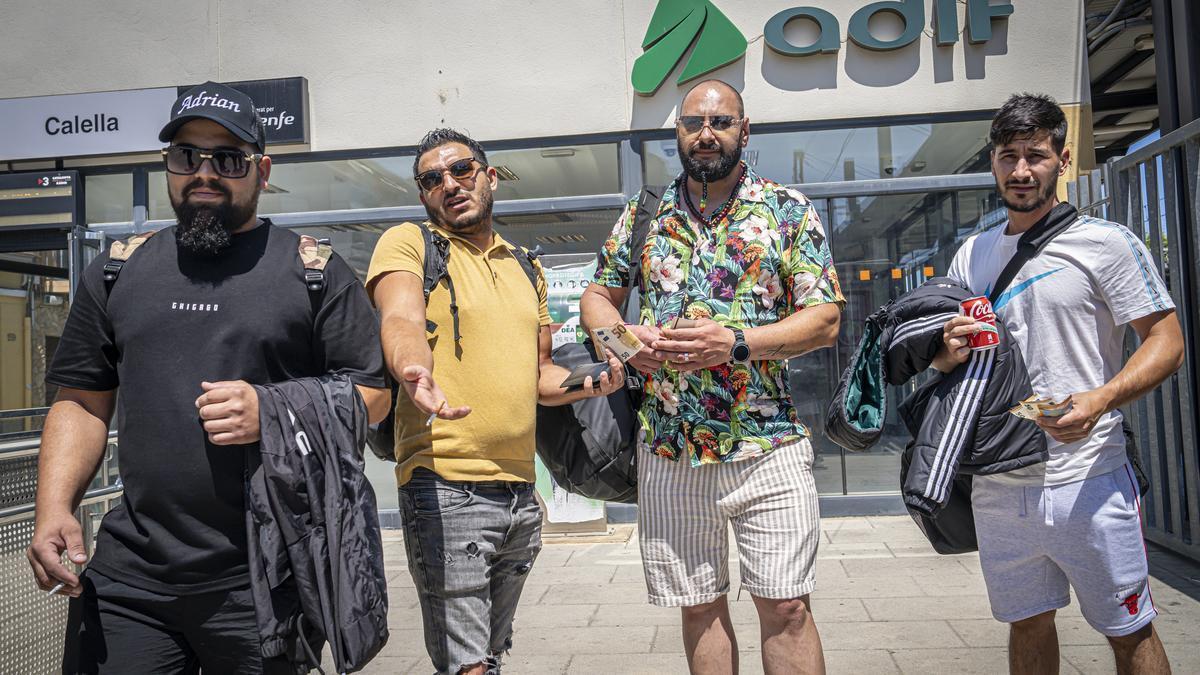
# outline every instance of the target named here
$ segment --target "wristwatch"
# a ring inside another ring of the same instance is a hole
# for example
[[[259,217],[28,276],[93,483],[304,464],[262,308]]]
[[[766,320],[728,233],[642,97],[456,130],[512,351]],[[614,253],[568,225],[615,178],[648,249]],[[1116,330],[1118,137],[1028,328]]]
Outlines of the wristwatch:
[[[731,361],[740,364],[745,364],[749,362],[750,358],[750,349],[745,339],[744,332],[740,329],[736,328],[732,328],[734,335],[734,344],[731,350]]]

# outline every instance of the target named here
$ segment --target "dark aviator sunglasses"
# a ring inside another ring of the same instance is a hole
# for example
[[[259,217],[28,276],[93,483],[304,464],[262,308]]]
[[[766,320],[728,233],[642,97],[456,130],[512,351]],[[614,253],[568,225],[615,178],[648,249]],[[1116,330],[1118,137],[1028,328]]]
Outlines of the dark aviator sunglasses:
[[[203,162],[207,160],[211,162],[214,171],[220,176],[226,178],[243,178],[248,174],[250,165],[258,163],[264,155],[259,153],[249,154],[237,149],[205,149],[182,145],[177,145],[162,149],[166,171],[179,175],[192,175],[198,172]]]
[[[711,116],[693,115],[680,116],[677,120],[677,124],[683,128],[687,133],[698,133],[707,125],[714,131],[724,131],[729,129],[742,121],[742,118],[729,115],[715,115]]]
[[[468,190],[473,188],[475,177],[478,171],[486,169],[487,165],[473,158],[466,158],[454,162],[444,169],[433,169],[416,175],[415,179],[420,188],[426,192],[432,192],[443,185],[443,174],[448,173],[456,181],[463,184]]]

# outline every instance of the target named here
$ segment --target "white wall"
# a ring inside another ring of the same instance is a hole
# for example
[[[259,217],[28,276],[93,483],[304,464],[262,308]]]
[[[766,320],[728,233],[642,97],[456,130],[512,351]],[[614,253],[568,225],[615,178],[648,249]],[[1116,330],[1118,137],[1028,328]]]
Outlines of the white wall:
[[[548,0],[441,3],[418,0],[171,1],[107,0],[100,2],[8,0],[0,27],[0,98],[172,85],[213,79],[228,81],[294,76],[309,78],[314,150],[410,145],[434,125],[462,127],[480,139],[522,138],[660,127],[668,123],[683,89],[674,84],[679,68],[652,98],[633,93],[628,77],[655,4],[654,0]],[[713,73],[744,89],[748,115],[757,122],[829,119],[995,108],[1013,91],[1049,92],[1065,104],[1082,102],[1081,0],[1012,0],[1016,13],[997,24],[992,43],[935,48],[931,28],[913,45],[893,52],[872,52],[848,43],[835,56],[783,57],[766,48],[761,35],[767,20],[779,10],[798,5],[822,6],[839,18],[843,42],[851,14],[869,0],[714,0],[751,41],[746,57]],[[799,21],[789,33],[802,43],[806,26]],[[932,22],[932,0],[925,0],[927,24]],[[890,28],[885,20],[877,23],[880,37]]]

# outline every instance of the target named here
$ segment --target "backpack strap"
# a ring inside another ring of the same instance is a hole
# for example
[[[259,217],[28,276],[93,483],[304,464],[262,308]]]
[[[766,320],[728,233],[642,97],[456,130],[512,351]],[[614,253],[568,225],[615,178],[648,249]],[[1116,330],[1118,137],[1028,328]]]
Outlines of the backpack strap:
[[[424,302],[428,304],[430,293],[444,278],[450,295],[450,310],[453,321],[453,331],[455,344],[459,342],[461,338],[457,301],[453,282],[448,273],[448,263],[450,248],[450,243],[447,238],[434,232],[426,223],[422,222],[417,224],[422,234],[424,245],[423,278],[423,286]],[[437,330],[437,324],[427,318],[426,323],[427,332],[432,333]]]
[[[123,240],[113,242],[109,250],[109,259],[104,266],[102,274],[107,293],[111,294],[111,290],[125,264],[136,250],[158,231],[149,231],[133,235]]]
[[[333,253],[329,239],[323,238],[319,239],[308,235],[300,235],[298,250],[305,272],[305,282],[309,291],[315,293],[323,291],[325,287],[325,276],[324,271]]]
[[[639,195],[635,211],[630,240],[630,256],[629,281],[626,287],[628,291],[620,311],[623,317],[633,297],[635,289],[640,288],[642,283],[642,254],[652,222],[660,207],[665,186],[657,185],[643,187]]]
[[[511,249],[515,257],[528,278],[535,291],[537,290],[539,274],[535,261],[544,253],[543,248],[539,245],[531,250],[521,246],[512,246]]]

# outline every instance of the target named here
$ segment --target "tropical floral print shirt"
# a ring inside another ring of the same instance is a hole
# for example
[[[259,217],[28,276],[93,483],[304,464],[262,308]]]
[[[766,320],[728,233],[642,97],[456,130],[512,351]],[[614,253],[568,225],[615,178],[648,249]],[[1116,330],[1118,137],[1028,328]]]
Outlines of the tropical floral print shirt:
[[[744,329],[778,322],[798,310],[824,303],[845,304],[832,258],[816,209],[802,193],[764,179],[747,167],[733,204],[723,219],[706,226],[690,216],[678,193],[680,180],[667,187],[641,253],[641,324],[666,326],[676,317],[709,318],[728,327]],[[686,456],[693,466],[755,457],[810,434],[798,418],[789,395],[786,360],[771,360],[741,364],[728,363],[684,374],[667,365],[647,377],[644,402],[639,413],[645,446],[658,455],[675,461]],[[595,282],[610,287],[628,286],[631,256],[630,241],[637,201],[629,203],[600,252]]]

